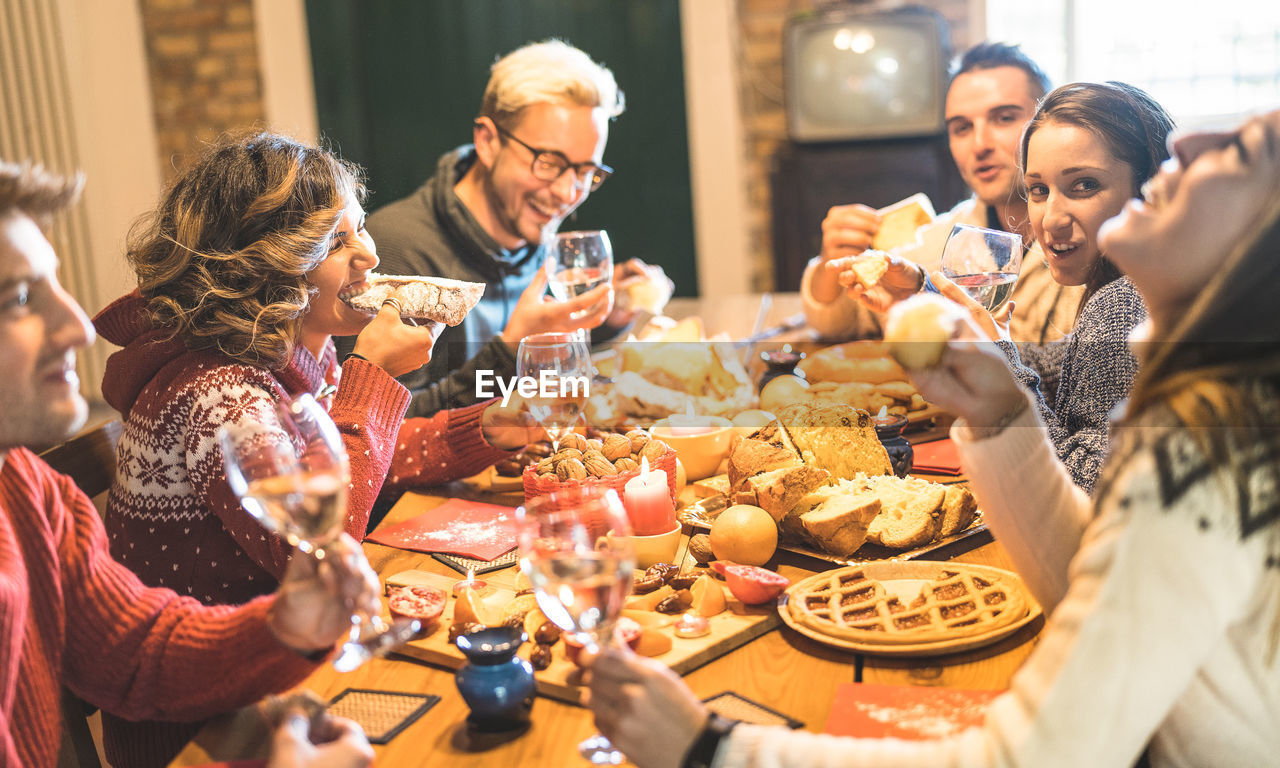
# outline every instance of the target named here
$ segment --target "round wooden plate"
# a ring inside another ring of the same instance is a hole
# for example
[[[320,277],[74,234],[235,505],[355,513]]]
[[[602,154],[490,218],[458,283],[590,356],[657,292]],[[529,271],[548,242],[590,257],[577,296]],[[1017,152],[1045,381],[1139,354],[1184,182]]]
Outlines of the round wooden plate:
[[[962,570],[999,579],[1011,589],[1021,590],[1028,608],[1025,615],[1010,623],[985,633],[959,636],[953,639],[932,642],[883,644],[854,641],[827,635],[799,623],[792,617],[788,603],[800,588],[807,588],[811,580],[829,577],[832,572],[828,571],[800,581],[790,587],[779,601],[778,610],[784,623],[797,632],[829,646],[872,655],[899,656],[911,657],[945,655],[969,650],[994,643],[1014,633],[1041,615],[1042,610],[1018,576],[1010,571],[991,567],[963,563],[924,561],[881,561],[862,563],[855,567],[863,569],[868,578],[885,583],[887,589],[893,592],[894,582],[924,582],[941,576],[944,570],[957,571]]]

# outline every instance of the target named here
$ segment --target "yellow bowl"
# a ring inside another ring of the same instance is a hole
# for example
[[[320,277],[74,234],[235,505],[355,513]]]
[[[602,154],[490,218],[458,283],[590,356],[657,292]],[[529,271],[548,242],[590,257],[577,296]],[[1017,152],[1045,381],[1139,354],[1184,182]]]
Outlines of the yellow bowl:
[[[692,482],[712,476],[726,456],[734,430],[729,420],[718,416],[697,417],[697,422],[711,429],[697,434],[679,434],[679,427],[673,429],[666,418],[656,421],[650,431],[653,436],[673,447],[685,469],[688,481]]]

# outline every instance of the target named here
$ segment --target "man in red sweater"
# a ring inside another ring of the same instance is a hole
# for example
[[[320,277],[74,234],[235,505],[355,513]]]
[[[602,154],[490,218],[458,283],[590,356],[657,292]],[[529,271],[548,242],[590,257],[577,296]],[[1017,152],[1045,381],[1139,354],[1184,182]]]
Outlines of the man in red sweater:
[[[80,184],[0,161],[0,416],[0,766],[54,766],[60,735],[60,684],[99,708],[129,718],[196,720],[229,710],[300,683],[347,632],[353,608],[377,608],[377,581],[353,546],[349,557],[327,558],[322,572],[311,557],[293,558],[276,593],[236,607],[208,607],[167,590],[146,588],[130,571],[110,559],[101,521],[90,500],[66,477],[55,473],[24,446],[49,444],[65,439],[82,425],[88,412],[75,371],[75,352],[93,340],[89,318],[57,282],[57,257],[39,226],[75,199]]]

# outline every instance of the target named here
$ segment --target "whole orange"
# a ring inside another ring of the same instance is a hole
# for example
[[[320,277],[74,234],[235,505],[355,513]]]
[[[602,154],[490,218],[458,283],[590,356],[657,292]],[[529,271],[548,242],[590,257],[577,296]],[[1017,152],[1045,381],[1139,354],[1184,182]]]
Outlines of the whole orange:
[[[771,515],[759,507],[751,505],[734,505],[723,511],[712,524],[710,533],[711,547],[716,558],[746,565],[762,565],[769,561],[777,547],[777,526]]]

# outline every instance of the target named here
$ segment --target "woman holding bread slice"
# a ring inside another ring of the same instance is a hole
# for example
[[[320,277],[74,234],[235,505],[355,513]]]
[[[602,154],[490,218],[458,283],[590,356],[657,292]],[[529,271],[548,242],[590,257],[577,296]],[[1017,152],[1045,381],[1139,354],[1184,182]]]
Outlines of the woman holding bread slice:
[[[1128,345],[1129,335],[1147,315],[1140,294],[1107,257],[1097,240],[1100,227],[1153,176],[1168,153],[1165,140],[1174,125],[1161,106],[1143,92],[1126,84],[1075,83],[1058,88],[1045,97],[1022,135],[1021,154],[1030,223],[1054,280],[1063,286],[1084,286],[1073,332],[1060,342],[1061,354],[1052,355],[1054,371],[1045,370],[1047,359],[1022,359],[1006,330],[1013,303],[1008,303],[997,319],[941,274],[932,277],[942,294],[969,309],[986,337],[1000,342],[1020,382],[1035,395],[1036,406],[1049,429],[1057,454],[1079,487],[1091,493],[1107,453],[1110,413],[1128,394],[1137,375],[1137,362]],[[1042,375],[1057,386],[1042,387]]]
[[[1273,294],[1280,281],[1280,110],[1254,119],[1234,132],[1183,136],[1172,143],[1173,158],[1145,189],[1146,200],[1131,199],[1100,231],[1101,245],[1143,294],[1150,312],[1142,366],[1097,491],[1091,499],[1072,483],[1047,438],[1035,409],[990,344],[951,343],[935,367],[912,374],[923,394],[962,417],[951,430],[988,522],[1049,615],[1043,634],[1007,693],[991,702],[983,725],[949,739],[924,742],[843,738],[731,723],[711,718],[701,703],[662,665],[621,653],[608,654],[595,665],[591,702],[600,730],[642,768],[683,765],[750,766],[914,766],[918,765],[1131,766],[1145,753],[1152,766],[1273,766],[1280,751],[1280,415],[1280,307]]]
[[[371,318],[342,300],[359,291],[378,262],[374,243],[364,228],[363,186],[359,169],[327,151],[264,132],[216,144],[177,177],[153,215],[131,234],[127,256],[138,277],[138,289],[107,307],[94,321],[100,335],[123,348],[109,358],[102,392],[125,417],[116,477],[108,497],[106,523],[112,555],[151,586],[165,586],[209,604],[237,604],[274,590],[292,548],[246,513],[227,483],[217,433],[226,424],[265,435],[278,430],[273,403],[308,392],[325,404],[343,436],[351,472],[345,531],[358,540],[364,537],[372,505],[383,488],[433,484],[473,474],[526,444],[526,430],[505,411],[485,404],[404,421],[410,393],[393,378],[427,362],[440,324],[404,324],[393,301]],[[115,764],[142,765],[178,751],[199,726],[134,723],[104,716],[105,741]],[[330,336],[359,333],[354,355],[339,365]]]

